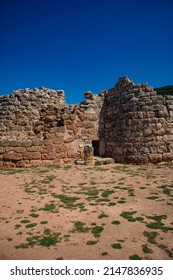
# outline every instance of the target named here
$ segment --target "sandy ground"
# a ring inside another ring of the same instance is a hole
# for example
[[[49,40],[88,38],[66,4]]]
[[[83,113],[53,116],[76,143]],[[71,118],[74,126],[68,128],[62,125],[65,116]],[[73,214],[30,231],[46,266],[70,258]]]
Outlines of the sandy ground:
[[[94,259],[112,259],[116,260],[135,259],[173,259],[173,166],[165,165],[148,166],[112,164],[92,167],[80,166],[51,167],[16,170],[0,170],[0,260],[17,259],[69,259],[73,260]]]

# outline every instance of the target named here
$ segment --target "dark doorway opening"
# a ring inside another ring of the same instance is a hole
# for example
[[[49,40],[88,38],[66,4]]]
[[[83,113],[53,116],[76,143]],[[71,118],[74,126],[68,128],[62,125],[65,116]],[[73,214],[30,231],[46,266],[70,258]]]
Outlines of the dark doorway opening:
[[[93,142],[92,140],[92,146],[94,149],[94,156],[99,156],[99,141],[94,140]]]

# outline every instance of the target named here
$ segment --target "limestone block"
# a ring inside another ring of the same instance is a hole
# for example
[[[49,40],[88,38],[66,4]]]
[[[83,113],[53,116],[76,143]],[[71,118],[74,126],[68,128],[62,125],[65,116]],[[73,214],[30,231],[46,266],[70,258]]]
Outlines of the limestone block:
[[[67,152],[67,156],[70,158],[76,158],[77,154],[76,151],[72,150],[68,150]]]
[[[148,154],[149,160],[150,162],[154,163],[158,163],[162,161],[163,159],[163,158],[162,154]]]
[[[72,130],[76,129],[76,125],[74,123],[70,125],[67,125],[67,129]]]
[[[42,153],[46,153],[53,152],[53,146],[51,145],[49,146],[45,146],[41,147],[41,151]]]
[[[52,160],[43,160],[41,161],[43,166],[49,166],[54,164],[54,161]]]
[[[164,142],[173,141],[173,135],[165,135],[164,134],[163,139]]]
[[[52,143],[55,144],[60,144],[64,143],[64,138],[60,136],[59,137],[53,138],[52,139]]]
[[[55,153],[51,152],[47,153],[42,153],[41,155],[41,159],[44,160],[53,160],[55,157],[56,156]]]
[[[89,128],[93,128],[94,127],[94,123],[89,121],[85,121],[87,122],[83,122],[83,127],[87,129]]]
[[[17,161],[16,166],[17,167],[30,167],[31,165],[30,166],[30,161],[28,160],[19,160],[21,161]]]
[[[148,137],[148,136],[152,135],[152,130],[150,129],[144,129],[143,133],[144,137]]]
[[[52,141],[49,139],[44,139],[42,143],[44,144],[42,145],[48,146],[52,145]]]
[[[24,159],[23,158],[22,154],[16,153],[18,152],[10,151],[9,152],[5,152],[3,155],[3,159],[6,161],[16,161]]]
[[[67,137],[69,138],[64,139],[64,143],[68,143],[72,142],[76,139],[73,135],[72,137]]]
[[[26,152],[26,148],[24,147],[15,147],[14,150],[15,152],[22,153]]]
[[[26,147],[26,150],[29,152],[40,152],[41,148],[41,146],[32,146],[30,147]]]
[[[171,162],[173,159],[173,153],[169,152],[171,153],[163,153],[163,161],[167,162]]]
[[[68,120],[70,119],[64,121],[64,125],[72,125],[73,124],[72,120]]]
[[[12,146],[8,147],[5,147],[5,151],[7,152],[12,151],[14,151],[14,147],[10,147]]]
[[[163,136],[165,133],[165,128],[162,128],[158,130],[154,129],[152,130],[154,135],[157,136]]]
[[[62,152],[66,152],[68,149],[68,145],[62,144],[64,145],[60,145],[59,147],[59,151]]]
[[[9,162],[4,162],[3,165],[4,168],[15,168],[16,167],[15,163]]]
[[[28,139],[24,139],[23,141],[22,139],[22,145],[20,146],[24,147],[28,147],[32,146],[32,140]],[[16,145],[14,146],[19,146],[17,145]],[[16,140],[16,142],[17,142],[17,141]]]
[[[60,158],[63,159],[67,158],[67,152],[61,152],[59,155]]]
[[[86,115],[87,119],[87,120],[92,121],[96,121],[100,118],[96,115],[92,115],[88,114]]]
[[[6,153],[5,152],[5,148],[4,147],[0,147],[0,154]]]
[[[23,154],[23,159],[28,160],[30,160],[35,159],[33,160],[37,159],[41,159],[41,153],[39,152],[26,152],[24,153]]]

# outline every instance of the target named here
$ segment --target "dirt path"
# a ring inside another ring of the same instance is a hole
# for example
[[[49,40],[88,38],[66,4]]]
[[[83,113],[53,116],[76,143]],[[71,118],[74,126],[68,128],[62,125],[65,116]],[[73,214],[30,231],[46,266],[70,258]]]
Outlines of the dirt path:
[[[74,166],[37,168],[21,170],[0,170],[0,259],[95,259],[173,259],[173,166],[160,165],[154,166],[145,166],[112,164],[110,165],[90,167]]]

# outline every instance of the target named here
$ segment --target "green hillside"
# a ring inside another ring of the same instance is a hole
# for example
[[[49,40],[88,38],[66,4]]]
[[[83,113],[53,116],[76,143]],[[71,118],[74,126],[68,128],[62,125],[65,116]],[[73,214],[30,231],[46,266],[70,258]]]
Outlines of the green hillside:
[[[173,85],[168,85],[170,86],[159,87],[161,88],[156,88],[153,90],[158,91],[156,92],[160,95],[173,95]]]

